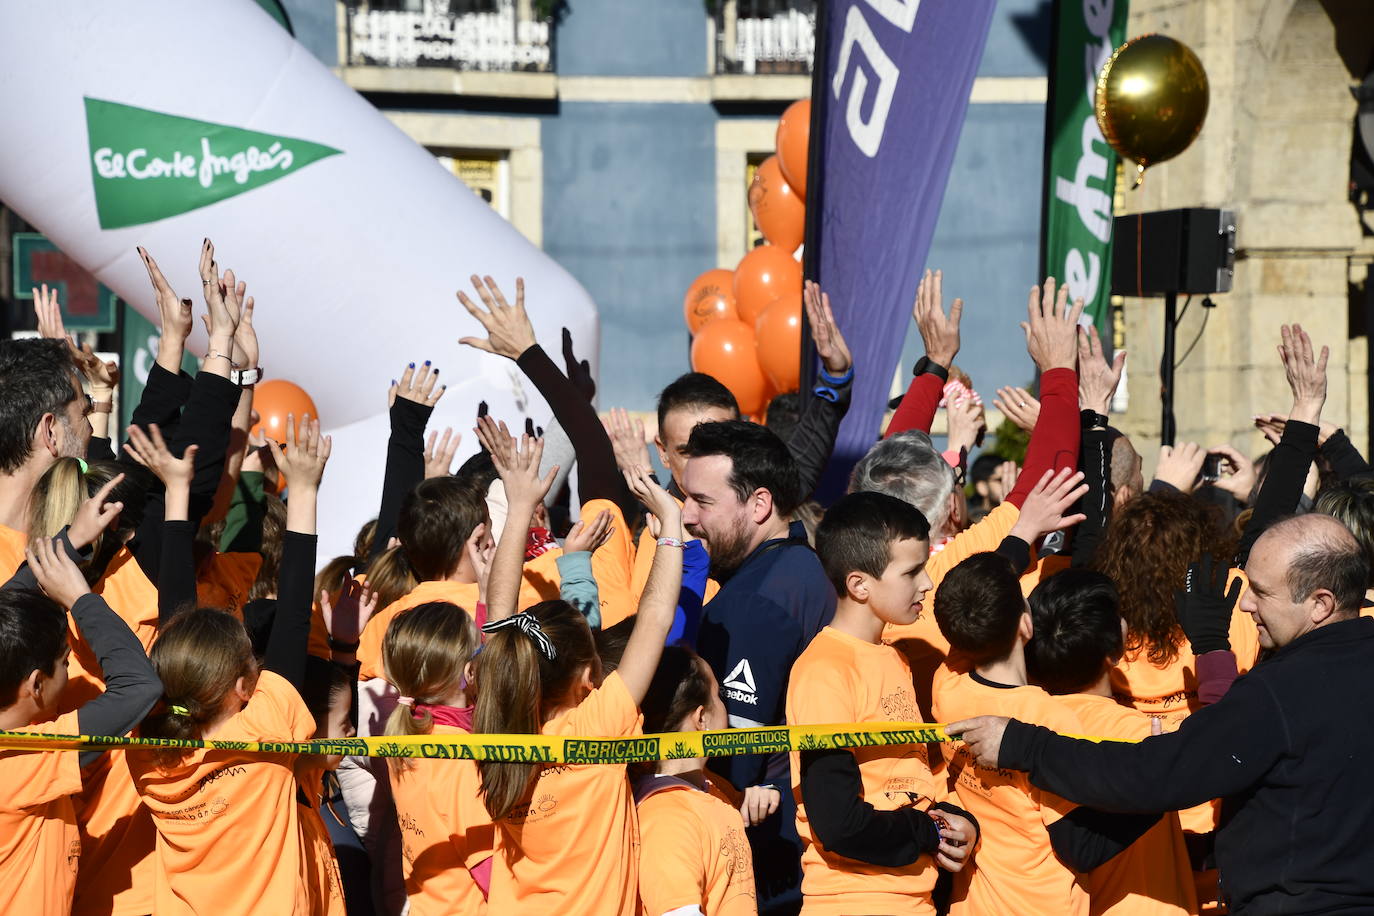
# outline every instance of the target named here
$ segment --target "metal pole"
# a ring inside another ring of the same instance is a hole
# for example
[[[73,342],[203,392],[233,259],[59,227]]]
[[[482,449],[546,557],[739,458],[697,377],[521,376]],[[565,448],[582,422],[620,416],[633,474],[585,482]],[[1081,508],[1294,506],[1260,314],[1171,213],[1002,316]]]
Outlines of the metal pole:
[[[1173,406],[1174,402],[1175,344],[1177,317],[1176,313],[1177,293],[1170,291],[1165,294],[1164,340],[1160,371],[1161,397],[1161,445],[1173,445],[1175,441],[1176,425]]]

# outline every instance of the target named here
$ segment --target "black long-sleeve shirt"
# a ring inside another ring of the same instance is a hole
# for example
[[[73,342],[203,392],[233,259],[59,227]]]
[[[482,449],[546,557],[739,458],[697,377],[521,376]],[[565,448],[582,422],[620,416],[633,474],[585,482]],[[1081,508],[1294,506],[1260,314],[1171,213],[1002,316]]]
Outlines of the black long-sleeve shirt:
[[[78,725],[83,735],[125,735],[144,718],[161,696],[162,684],[141,644],[125,622],[115,614],[101,596],[88,593],[77,599],[70,610],[72,620],[95,654],[103,674],[105,688],[103,693],[78,709]],[[81,752],[80,762],[84,767],[99,758],[100,752]]]
[[[1104,537],[1109,518],[1111,495],[1111,453],[1116,436],[1113,430],[1094,427],[1086,422],[1081,429],[1079,468],[1084,476],[1083,483],[1088,486],[1088,491],[1079,502],[1077,510],[1087,517],[1073,529],[1071,559],[1073,567],[1086,567],[1091,565],[1098,546]]]
[[[406,497],[424,478],[424,432],[433,410],[432,406],[398,397],[389,410],[390,427],[383,481],[383,490],[369,558],[369,562],[380,556],[395,533],[401,505]]]
[[[1236,681],[1223,698],[1188,717],[1177,731],[1133,744],[1073,740],[1014,720],[1008,726],[1000,748],[999,766],[1027,771],[1033,784],[1075,802],[1108,810],[1135,812],[1182,809],[1216,797],[1224,800],[1215,846],[1223,891],[1237,916],[1374,912],[1374,845],[1369,842],[1369,825],[1374,823],[1374,793],[1369,790],[1369,771],[1374,762],[1374,683],[1367,671],[1374,654],[1374,619],[1356,618],[1329,624],[1300,637]]]
[[[850,406],[853,387],[853,376],[851,372],[848,381],[833,385],[820,382],[804,402],[802,411],[794,428],[785,443],[797,466],[801,486],[800,491],[808,499],[820,483],[833,451],[839,427]],[[832,394],[833,398],[819,393],[823,391]]]
[[[1345,480],[1355,476],[1369,473],[1371,469],[1359,451],[1350,440],[1343,429],[1339,429],[1319,446],[1319,453],[1330,465],[1338,480]]]
[[[1286,423],[1282,438],[1271,454],[1265,479],[1256,498],[1251,517],[1243,531],[1237,551],[1236,566],[1243,567],[1254,544],[1269,526],[1297,510],[1308,471],[1317,454],[1318,427],[1304,422],[1291,420]]]

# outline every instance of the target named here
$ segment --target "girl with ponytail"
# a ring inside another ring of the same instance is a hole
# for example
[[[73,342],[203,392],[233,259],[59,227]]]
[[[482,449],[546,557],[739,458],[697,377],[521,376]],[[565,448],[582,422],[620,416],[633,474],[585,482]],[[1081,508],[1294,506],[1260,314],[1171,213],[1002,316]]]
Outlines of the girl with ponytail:
[[[493,827],[482,802],[475,761],[390,758],[390,780],[400,831],[406,891],[412,916],[475,916],[484,912],[493,845]],[[479,644],[477,631],[465,609],[445,602],[430,602],[402,611],[392,621],[382,645],[386,677],[402,694],[385,728],[388,735],[456,734],[472,732],[473,658]]]
[[[478,432],[503,479],[510,511],[490,572],[487,641],[478,660],[477,732],[622,737],[642,734],[639,708],[655,672],[674,614],[681,582],[683,532],[680,508],[643,467],[625,474],[628,485],[660,520],[662,535],[628,643],[617,670],[603,680],[591,631],[583,615],[564,601],[545,601],[516,614],[525,536],[531,516],[553,480],[556,467],[542,480],[537,476],[543,441],[525,436],[519,448],[504,427],[482,417]],[[632,916],[638,912],[638,861],[635,811],[623,764],[545,766],[537,763],[484,761],[478,764],[485,807],[497,826],[489,899],[490,912],[504,914],[589,913]]]
[[[301,819],[318,814],[296,802],[300,775],[318,766],[314,761],[287,755],[247,755],[229,751],[168,749],[158,754],[129,755],[129,767],[142,802],[152,813],[158,837],[153,912],[311,912],[343,916],[343,900],[334,859],[317,851],[311,838],[324,834],[323,824],[307,827]],[[162,701],[143,722],[144,737],[241,741],[311,739],[317,723],[299,694],[305,682],[313,580],[317,491],[332,446],[329,437],[320,437],[318,421],[303,418],[298,431],[294,417],[288,415],[284,448],[269,442],[277,464],[290,486],[277,613],[260,671],[245,625],[230,614],[212,609],[182,610],[164,624],[149,656],[165,688]],[[155,445],[143,456],[155,470],[170,459]]]

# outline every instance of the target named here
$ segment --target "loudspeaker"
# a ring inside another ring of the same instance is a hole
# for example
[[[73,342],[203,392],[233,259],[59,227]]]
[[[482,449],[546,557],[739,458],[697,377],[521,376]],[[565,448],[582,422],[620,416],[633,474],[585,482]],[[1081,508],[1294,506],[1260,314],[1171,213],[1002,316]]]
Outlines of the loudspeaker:
[[[1233,211],[1203,208],[1185,208],[1121,216],[1114,219],[1112,294],[1127,296],[1149,296],[1169,293],[1206,294],[1230,291],[1232,286],[1235,250],[1235,219]]]

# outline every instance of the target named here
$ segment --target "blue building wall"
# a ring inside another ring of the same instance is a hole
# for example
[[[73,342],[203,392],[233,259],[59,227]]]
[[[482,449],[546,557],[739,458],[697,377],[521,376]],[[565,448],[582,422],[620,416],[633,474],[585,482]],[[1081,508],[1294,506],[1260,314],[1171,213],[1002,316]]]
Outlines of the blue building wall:
[[[675,103],[563,103],[557,116],[544,120],[542,138],[544,157],[544,249],[583,283],[599,306],[601,323],[600,405],[648,409],[659,389],[688,368],[687,339],[682,317],[682,295],[691,281],[714,261],[716,245],[714,111],[710,105]]]

